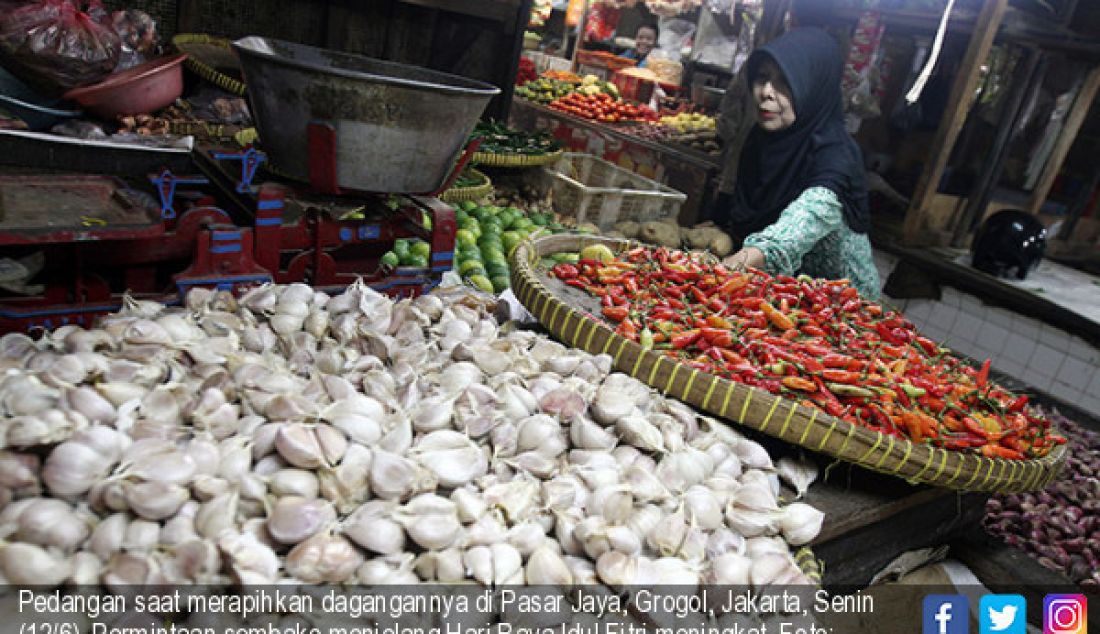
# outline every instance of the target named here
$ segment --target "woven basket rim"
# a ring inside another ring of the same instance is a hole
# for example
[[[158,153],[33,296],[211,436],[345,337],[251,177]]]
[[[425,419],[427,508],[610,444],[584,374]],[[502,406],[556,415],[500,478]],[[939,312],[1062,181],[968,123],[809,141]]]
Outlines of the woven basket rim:
[[[225,38],[203,34],[184,33],[175,35],[170,42],[179,50],[190,54],[184,64],[187,68],[209,82],[227,91],[242,97],[247,95],[247,89],[244,83],[217,70],[212,66],[199,59],[193,52],[185,49],[187,44],[208,44],[220,47],[232,51],[231,40]]]
[[[534,267],[541,257],[557,252],[579,250],[591,244],[605,244],[617,253],[643,244],[633,241],[579,234],[558,234],[521,242],[511,256],[512,286],[517,299],[547,328],[564,343],[595,354],[610,353],[617,369],[664,393],[714,415],[809,449],[914,483],[920,483],[967,491],[1016,492],[1041,489],[1056,477],[1066,457],[1066,445],[1058,446],[1043,458],[1026,460],[992,459],[898,439],[836,418],[818,410],[746,385],[688,367],[616,334],[602,319],[582,315],[560,299],[538,277]],[[655,385],[654,380],[661,368],[671,369],[665,386]],[[752,414],[766,408],[765,416]],[[750,412],[753,401],[759,405]]]
[[[475,152],[471,160],[476,164],[494,167],[515,167],[515,168],[544,166],[558,160],[564,153],[564,149],[559,149],[552,152],[538,155],[508,154],[481,152]]]
[[[493,186],[491,179],[484,173],[472,167],[468,167],[467,170],[470,174],[476,177],[480,177],[484,182],[480,184],[463,188],[453,187],[443,192],[439,197],[445,202],[453,203],[474,200],[481,198],[491,193]]]

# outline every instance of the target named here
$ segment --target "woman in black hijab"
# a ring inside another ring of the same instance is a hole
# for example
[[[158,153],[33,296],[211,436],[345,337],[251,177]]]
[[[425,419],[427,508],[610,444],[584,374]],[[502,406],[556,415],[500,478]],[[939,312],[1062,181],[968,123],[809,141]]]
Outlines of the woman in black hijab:
[[[822,30],[800,27],[756,50],[746,62],[746,72],[756,107],[756,123],[741,152],[732,206],[724,220],[733,234],[744,238],[742,249],[725,260],[729,266],[759,268],[774,274],[803,274],[834,279],[846,278],[867,298],[879,297],[880,283],[867,234],[870,224],[861,152],[845,128],[840,85],[843,64],[835,40]]]

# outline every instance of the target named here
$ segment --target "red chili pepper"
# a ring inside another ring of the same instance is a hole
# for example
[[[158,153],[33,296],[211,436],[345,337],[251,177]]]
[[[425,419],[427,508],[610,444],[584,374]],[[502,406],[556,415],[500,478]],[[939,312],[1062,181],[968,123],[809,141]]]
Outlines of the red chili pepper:
[[[1028,395],[1021,395],[1011,402],[1007,407],[1007,411],[1014,413],[1023,411],[1029,401]]]
[[[766,301],[761,303],[760,307],[769,321],[777,328],[781,330],[789,330],[794,328],[794,324],[789,317],[778,310]]]
[[[782,379],[782,385],[790,389],[807,392],[813,392],[817,391],[818,387],[813,381],[796,376],[787,376]]]
[[[826,369],[819,372],[825,381],[838,383],[855,384],[859,382],[861,377],[860,373],[843,370],[831,369]]]
[[[815,324],[807,323],[799,326],[799,330],[804,334],[815,337],[826,337],[827,333],[821,328]]]
[[[602,309],[602,315],[615,322],[621,322],[626,319],[629,314],[629,309],[624,306],[607,306]]]
[[[671,343],[673,348],[679,350],[683,349],[693,344],[701,338],[702,334],[701,330],[697,329],[692,329],[672,336]]]
[[[991,363],[991,359],[986,359],[983,363],[979,372],[976,378],[977,385],[982,388],[987,386]]]
[[[567,280],[576,278],[579,274],[577,267],[566,263],[560,263],[551,268],[551,273],[558,279]]]
[[[700,330],[703,338],[712,345],[722,348],[730,348],[733,344],[732,334],[728,329],[724,329],[707,327],[702,327]]]
[[[631,319],[624,319],[616,330],[616,333],[626,338],[636,342],[639,340],[639,336],[637,328]]]
[[[1013,460],[1024,460],[1025,456],[1021,453],[1013,449],[993,444],[985,444],[980,450],[983,456],[991,458],[1001,458]]]

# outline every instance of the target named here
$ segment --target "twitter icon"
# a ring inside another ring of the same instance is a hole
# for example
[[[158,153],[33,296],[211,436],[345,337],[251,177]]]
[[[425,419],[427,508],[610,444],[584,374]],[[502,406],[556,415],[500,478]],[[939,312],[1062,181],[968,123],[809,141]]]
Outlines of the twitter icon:
[[[1023,596],[1012,594],[999,594],[982,596],[979,605],[979,616],[980,634],[1026,634],[1026,602]]]

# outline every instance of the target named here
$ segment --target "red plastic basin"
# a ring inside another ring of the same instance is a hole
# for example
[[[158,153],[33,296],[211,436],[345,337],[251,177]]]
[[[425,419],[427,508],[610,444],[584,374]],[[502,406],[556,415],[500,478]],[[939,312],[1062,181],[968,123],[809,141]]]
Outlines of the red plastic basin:
[[[188,56],[184,53],[152,60],[112,75],[99,83],[74,89],[65,93],[64,98],[78,103],[86,110],[103,118],[112,119],[121,116],[154,112],[173,103],[183,92],[182,63]]]

